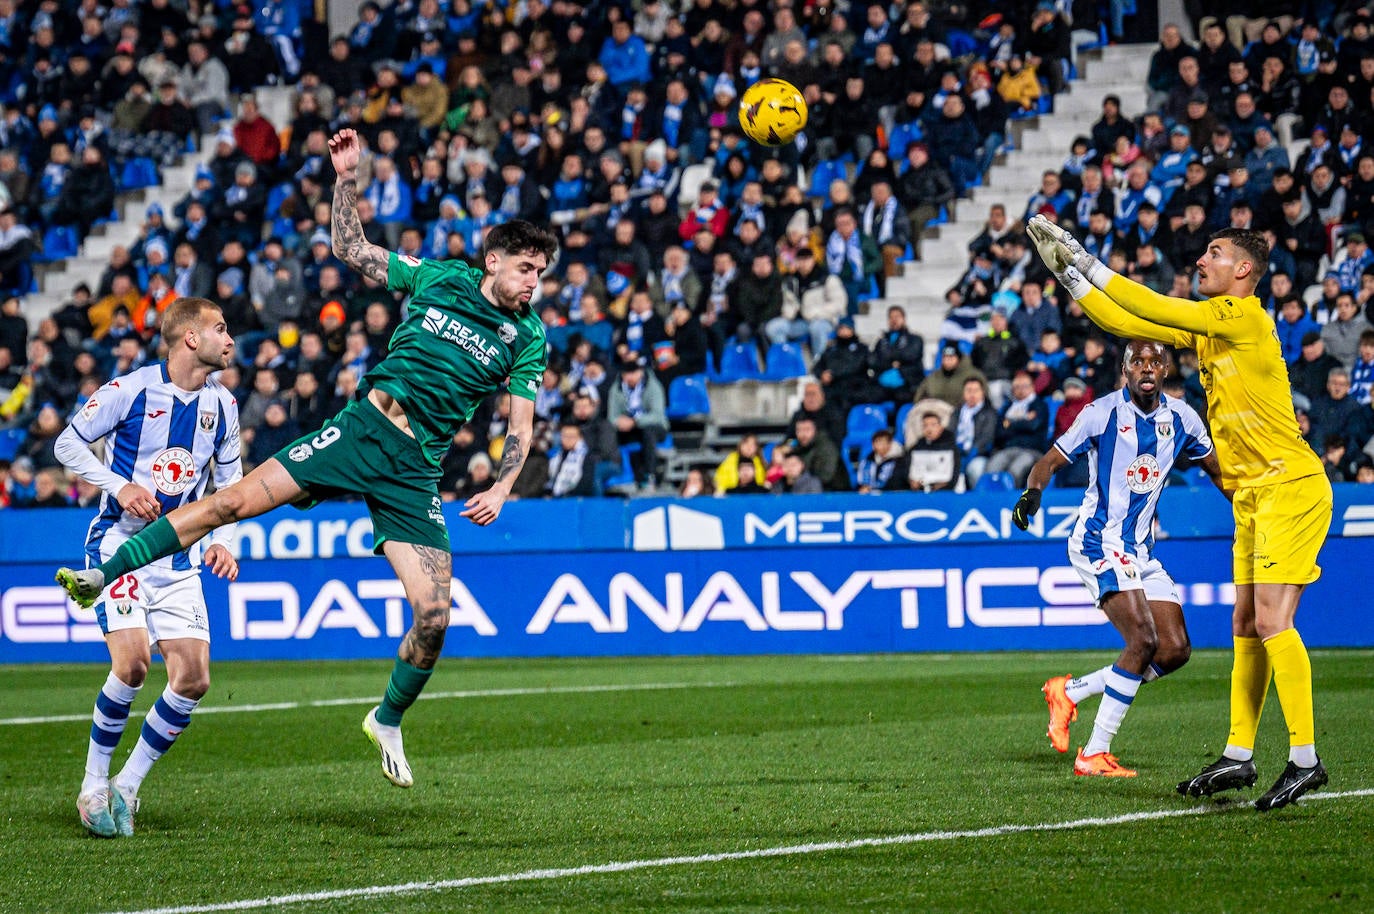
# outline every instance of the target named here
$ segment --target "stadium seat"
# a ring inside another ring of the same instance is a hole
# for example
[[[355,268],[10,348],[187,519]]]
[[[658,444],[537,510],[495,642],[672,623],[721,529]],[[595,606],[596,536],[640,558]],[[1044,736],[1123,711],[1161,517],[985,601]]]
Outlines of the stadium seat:
[[[631,462],[631,455],[639,451],[641,446],[637,443],[630,443],[619,447],[621,463],[620,472],[604,481],[604,488],[608,490],[614,488],[633,487],[635,483],[635,478]]]
[[[823,161],[817,163],[812,172],[809,184],[808,196],[824,199],[828,198],[830,185],[833,180],[844,177],[843,167],[839,162],[829,161]]]
[[[997,472],[984,473],[978,480],[974,488],[975,492],[1005,492],[1014,491],[1016,487],[1015,480],[1010,473],[1001,471]]]
[[[898,124],[894,127],[889,140],[889,153],[892,160],[904,160],[909,146],[923,138],[923,132],[918,120],[902,124]]]
[[[705,374],[679,376],[673,379],[669,387],[666,413],[669,419],[685,419],[691,417],[704,417],[710,414],[711,405],[706,385],[707,378]]]
[[[896,414],[894,440],[905,447],[904,432],[905,422],[909,414],[915,405],[913,401],[903,404],[898,410]]]
[[[721,366],[713,379],[719,383],[732,383],[743,380],[756,380],[761,378],[757,349],[752,342],[734,342],[726,345],[721,355]]]
[[[688,207],[696,205],[700,186],[712,175],[714,161],[709,160],[704,162],[689,165],[683,170],[679,185],[678,202],[680,206]]]
[[[1063,405],[1063,401],[1052,397],[1046,397],[1045,400],[1047,404],[1048,420],[1047,428],[1051,441],[1054,439],[1054,428],[1057,414],[1059,410]]]
[[[861,435],[870,436],[875,431],[889,427],[889,419],[891,404],[857,404],[849,410],[846,421],[846,435]]]
[[[74,257],[79,253],[79,240],[76,230],[73,226],[55,225],[50,227],[44,232],[42,244],[43,251],[34,255],[32,259],[37,262],[49,262]]]
[[[24,443],[27,437],[27,429],[20,427],[0,430],[0,460],[12,461],[20,448]]]
[[[776,381],[807,376],[808,370],[800,344],[786,342],[772,344],[767,353],[762,379]]]
[[[118,184],[121,192],[129,192],[160,185],[161,179],[156,162],[151,157],[139,156],[128,160],[123,167]]]

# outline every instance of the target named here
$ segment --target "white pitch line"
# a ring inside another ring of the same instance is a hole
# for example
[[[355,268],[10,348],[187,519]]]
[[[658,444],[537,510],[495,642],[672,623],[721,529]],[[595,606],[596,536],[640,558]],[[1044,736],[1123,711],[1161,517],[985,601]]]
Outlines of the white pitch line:
[[[965,839],[1110,826],[1134,822],[1212,814],[1220,809],[1215,806],[1195,806],[1048,823],[1010,824],[970,830],[926,832],[708,854],[644,859],[574,867],[542,869],[488,876],[322,891],[210,904],[180,906],[119,912],[112,914],[213,914],[217,912],[255,910],[303,903],[436,892],[479,886],[550,880],[677,866],[777,857]],[[1374,788],[1310,794],[1302,802],[1374,796]]]
[[[731,687],[741,684],[734,682],[667,682],[661,683],[588,685],[582,686],[518,687],[499,689],[429,692],[420,694],[419,700],[465,699],[499,697],[649,691]],[[196,708],[196,715],[243,713],[341,706],[357,706],[375,704],[379,699],[375,696],[243,705],[220,705]],[[34,717],[0,718],[0,726],[11,726],[90,721],[92,716],[88,713]],[[145,711],[130,711],[130,719],[144,716]]]

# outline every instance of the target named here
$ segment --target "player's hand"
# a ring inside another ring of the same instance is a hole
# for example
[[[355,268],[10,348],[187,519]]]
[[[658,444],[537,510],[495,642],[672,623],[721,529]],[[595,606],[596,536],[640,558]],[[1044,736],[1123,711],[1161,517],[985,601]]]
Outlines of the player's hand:
[[[507,495],[504,491],[494,487],[469,498],[465,503],[465,510],[460,513],[461,517],[467,518],[479,526],[485,526],[494,522],[500,514]]]
[[[1052,225],[1043,215],[1036,215],[1027,225],[1027,234],[1044,262],[1051,272],[1057,275],[1063,272],[1071,263],[1071,259],[1066,248],[1060,244]]]
[[[205,550],[202,559],[205,566],[218,577],[233,581],[237,579],[239,568],[237,561],[226,547],[220,544],[214,544]]]
[[[122,487],[116,497],[119,504],[124,511],[139,519],[150,522],[157,519],[161,513],[161,506],[155,497],[146,489],[132,482]]]
[[[337,175],[341,177],[353,177],[360,162],[361,154],[361,144],[356,132],[351,128],[343,128],[328,140],[332,163]]]
[[[1041,505],[1042,491],[1034,488],[1027,488],[1021,495],[1012,511],[1012,521],[1018,528],[1024,531],[1028,529],[1032,517],[1037,513]]]

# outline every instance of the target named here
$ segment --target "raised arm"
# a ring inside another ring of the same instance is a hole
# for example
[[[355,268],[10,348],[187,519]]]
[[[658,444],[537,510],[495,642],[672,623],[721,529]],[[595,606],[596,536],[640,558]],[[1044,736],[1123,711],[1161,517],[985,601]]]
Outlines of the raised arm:
[[[387,283],[388,251],[366,240],[357,211],[357,173],[361,152],[360,142],[354,129],[346,128],[336,133],[329,141],[331,157],[337,176],[332,211],[332,231],[333,251],[339,259],[353,270],[383,285]]]
[[[1135,338],[1147,339],[1181,348],[1190,348],[1195,344],[1185,332],[1172,327],[1150,322],[1129,312],[1113,298],[1083,280],[1082,296],[1070,290],[1093,322],[1106,331],[1128,339]]]

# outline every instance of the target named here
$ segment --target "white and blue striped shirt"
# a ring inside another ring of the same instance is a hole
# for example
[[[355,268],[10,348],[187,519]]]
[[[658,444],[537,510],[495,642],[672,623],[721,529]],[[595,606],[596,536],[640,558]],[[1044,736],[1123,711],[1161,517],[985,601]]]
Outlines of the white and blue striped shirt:
[[[1090,479],[1069,546],[1093,561],[1104,557],[1104,547],[1131,555],[1142,562],[1151,558],[1154,543],[1153,526],[1160,493],[1176,461],[1182,456],[1197,461],[1213,451],[1213,444],[1199,415],[1184,402],[1161,394],[1159,406],[1149,416],[1141,413],[1124,389],[1106,395],[1089,404],[1053,446],[1071,461],[1086,453],[1089,460]]]
[[[88,399],[61,437],[69,438],[66,449],[59,444],[59,457],[104,491],[99,512],[87,532],[86,551],[94,564],[102,561],[101,543],[119,543],[141,530],[146,522],[123,512],[115,496],[130,481],[148,490],[159,501],[163,515],[204,495],[212,461],[216,488],[224,488],[241,477],[238,407],[232,394],[213,377],[198,392],[183,391],[170,380],[165,363],[158,362],[110,381]],[[152,563],[150,567],[177,574],[192,571],[199,562],[198,544]],[[87,446],[105,438],[104,469],[95,467]],[[227,544],[229,529],[220,527],[209,539]],[[70,436],[80,440],[85,459],[69,459],[79,455]]]

